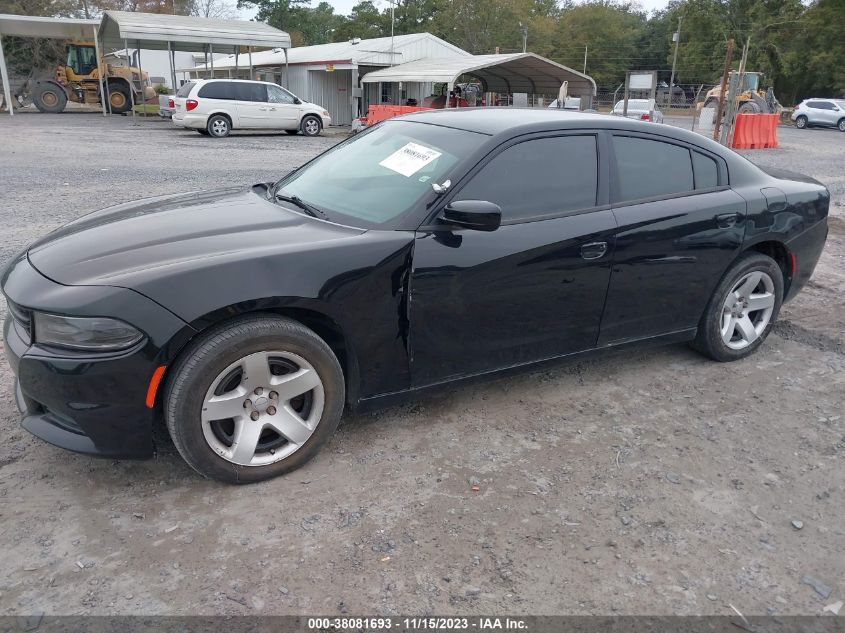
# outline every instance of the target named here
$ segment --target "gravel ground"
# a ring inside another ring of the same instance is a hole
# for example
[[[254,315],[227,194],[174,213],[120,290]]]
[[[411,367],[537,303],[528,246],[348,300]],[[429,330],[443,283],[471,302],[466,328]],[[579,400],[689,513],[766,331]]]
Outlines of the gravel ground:
[[[55,449],[20,430],[7,366],[0,367],[0,539],[4,562],[0,582],[0,614],[295,614],[731,614],[730,603],[745,614],[819,614],[826,604],[845,599],[845,468],[845,267],[845,136],[835,131],[782,129],[780,149],[746,153],[754,160],[811,174],[829,186],[834,195],[829,242],[810,287],[784,308],[778,328],[755,356],[733,364],[713,364],[683,346],[614,354],[467,388],[364,416],[346,416],[338,434],[313,462],[285,478],[246,487],[228,487],[199,479],[166,442],[155,459],[143,462],[98,460]],[[2,189],[0,193],[0,264],[41,234],[98,207],[146,196],[266,180],[331,146],[341,135],[310,139],[271,134],[238,135],[219,141],[172,129],[169,123],[80,114],[49,115],[0,116]]]

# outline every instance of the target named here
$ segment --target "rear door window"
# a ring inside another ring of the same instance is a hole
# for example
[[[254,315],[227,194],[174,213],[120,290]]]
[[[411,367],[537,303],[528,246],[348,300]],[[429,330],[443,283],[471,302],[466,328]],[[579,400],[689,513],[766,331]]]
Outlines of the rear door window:
[[[693,191],[695,187],[690,151],[684,147],[665,142],[640,137],[614,136],[613,143],[615,158],[615,202],[623,202],[681,194]]]
[[[265,85],[258,83],[236,82],[234,85],[234,98],[239,101],[254,102],[267,102],[267,93]]]
[[[199,89],[198,97],[203,98],[226,100],[234,100],[234,83],[232,82],[217,81],[205,84]]]

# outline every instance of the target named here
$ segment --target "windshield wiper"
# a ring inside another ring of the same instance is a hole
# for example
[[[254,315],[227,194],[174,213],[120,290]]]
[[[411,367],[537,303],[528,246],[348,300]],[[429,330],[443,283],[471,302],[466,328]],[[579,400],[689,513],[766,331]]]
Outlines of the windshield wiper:
[[[328,219],[328,216],[321,210],[307,203],[297,196],[292,196],[279,193],[274,194],[275,199],[292,204],[304,211],[306,214],[317,218]]]

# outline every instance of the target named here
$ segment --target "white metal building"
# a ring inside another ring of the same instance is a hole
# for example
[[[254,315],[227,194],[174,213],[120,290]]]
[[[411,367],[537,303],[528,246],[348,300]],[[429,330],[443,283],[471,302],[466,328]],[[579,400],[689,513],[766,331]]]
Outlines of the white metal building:
[[[288,77],[284,77],[285,57],[282,50],[270,50],[251,54],[255,78],[279,83],[304,100],[320,104],[331,113],[333,123],[346,126],[372,103],[391,102],[398,87],[389,83],[381,84],[382,95],[378,94],[379,84],[367,84],[364,89],[358,88],[360,77],[372,71],[425,58],[466,57],[469,53],[429,33],[420,33],[396,36],[294,48],[288,50]],[[214,60],[213,76],[249,78],[248,61],[240,54],[236,67],[235,55]],[[432,93],[433,83],[417,83],[403,88],[402,93],[395,95],[397,104],[409,98],[422,99]],[[212,77],[212,68],[201,65],[191,69],[182,69],[195,79]]]

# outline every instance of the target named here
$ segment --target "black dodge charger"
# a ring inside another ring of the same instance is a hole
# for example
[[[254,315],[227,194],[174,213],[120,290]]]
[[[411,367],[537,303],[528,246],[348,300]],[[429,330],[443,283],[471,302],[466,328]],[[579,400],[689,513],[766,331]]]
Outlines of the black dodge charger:
[[[153,452],[152,427],[162,419],[182,457],[201,474],[229,482],[251,482],[278,475],[304,464],[334,432],[346,404],[354,410],[387,404],[441,385],[612,347],[645,343],[686,341],[716,361],[732,361],[753,354],[769,334],[782,303],[795,295],[810,278],[826,240],[829,191],[815,180],[796,174],[762,169],[704,137],[675,128],[589,114],[503,109],[422,112],[386,122],[333,148],[274,183],[146,199],[92,213],[44,237],[11,262],[1,277],[10,312],[4,328],[6,354],[17,377],[16,392],[24,428],[50,443],[79,452],[114,457],[149,457]]]

